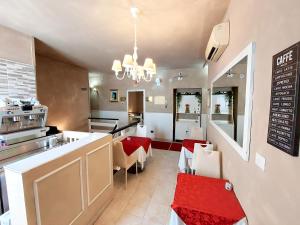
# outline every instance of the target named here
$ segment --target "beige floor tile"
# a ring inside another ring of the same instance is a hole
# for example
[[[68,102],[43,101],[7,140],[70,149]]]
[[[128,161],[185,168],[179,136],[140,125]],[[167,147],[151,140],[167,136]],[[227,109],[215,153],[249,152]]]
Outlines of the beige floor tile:
[[[178,168],[177,165],[179,156],[179,152],[163,151],[153,149],[153,157],[148,159],[145,170],[137,176],[132,174],[128,174],[128,186],[125,190],[124,173],[125,172],[121,171],[114,175],[114,197],[110,205],[106,209],[95,223],[94,225],[164,225],[168,224],[170,213],[170,206],[172,202],[175,189]]]
[[[144,217],[146,219],[154,222],[155,221],[160,224],[165,224],[167,221],[169,217],[170,213],[170,207],[169,205],[161,204],[154,202],[151,201]]]
[[[134,215],[126,213],[124,213],[119,219],[116,224],[117,225],[141,225],[143,221],[143,217],[134,216]]]
[[[144,217],[145,214],[148,207],[150,203],[150,198],[149,200],[138,202],[129,202],[125,209],[124,210],[125,215],[126,213],[134,215],[140,217]]]
[[[108,207],[107,207],[99,218],[98,221],[101,223],[99,224],[95,223],[98,225],[106,224],[107,222],[107,225],[110,224],[114,224],[118,220],[125,208],[127,204],[128,203],[122,202],[117,203],[113,201],[112,202]]]
[[[167,225],[167,223],[161,223],[161,221],[156,219],[157,218],[143,218],[143,220],[142,225]]]
[[[163,205],[171,205],[173,198],[173,190],[166,190],[160,187],[158,187],[155,191],[151,200],[151,202],[156,203]]]

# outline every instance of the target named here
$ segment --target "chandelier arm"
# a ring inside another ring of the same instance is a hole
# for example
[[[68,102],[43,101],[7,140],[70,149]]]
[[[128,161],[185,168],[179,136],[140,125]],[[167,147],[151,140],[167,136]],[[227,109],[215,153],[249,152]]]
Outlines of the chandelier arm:
[[[115,75],[118,80],[123,80],[125,76],[125,70],[122,76],[119,76],[119,73],[116,73]]]
[[[132,77],[131,71],[133,70],[129,69],[126,73],[127,73],[127,77],[130,78]]]
[[[144,75],[144,79],[146,82],[150,82],[152,79],[152,75],[151,74],[147,72],[146,75],[145,77]]]

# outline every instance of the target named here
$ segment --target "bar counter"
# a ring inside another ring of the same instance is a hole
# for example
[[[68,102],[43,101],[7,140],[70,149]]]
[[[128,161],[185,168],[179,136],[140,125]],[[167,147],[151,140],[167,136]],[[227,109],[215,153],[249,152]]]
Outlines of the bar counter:
[[[27,158],[5,166],[4,169],[6,178],[11,221],[11,225],[59,225],[70,224],[75,225],[92,224],[107,205],[111,201],[113,192],[112,157],[111,143],[113,135],[101,133],[66,132],[74,141],[70,143]]]

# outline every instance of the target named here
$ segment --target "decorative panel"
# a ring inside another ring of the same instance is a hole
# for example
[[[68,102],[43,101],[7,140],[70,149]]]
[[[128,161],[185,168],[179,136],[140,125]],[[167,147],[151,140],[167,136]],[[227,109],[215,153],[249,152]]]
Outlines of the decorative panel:
[[[106,189],[108,187],[112,184],[112,174],[111,161],[110,144],[106,144],[106,145],[100,147],[94,150],[87,153],[86,159],[87,175],[87,180],[88,200],[88,205],[91,205]]]
[[[5,97],[21,99],[36,98],[36,79],[35,70],[33,65],[25,64],[4,59],[0,59],[0,98],[7,98]]]
[[[82,167],[82,163],[81,158],[79,158],[57,169],[34,181],[34,189],[36,209],[37,221],[37,225],[71,225],[82,213],[84,209],[83,190]]]

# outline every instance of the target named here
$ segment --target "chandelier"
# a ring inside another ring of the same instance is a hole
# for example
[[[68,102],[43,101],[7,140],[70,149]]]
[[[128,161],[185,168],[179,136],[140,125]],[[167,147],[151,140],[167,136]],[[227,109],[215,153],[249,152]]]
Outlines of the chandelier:
[[[121,60],[114,60],[113,63],[112,69],[115,73],[116,78],[119,80],[123,80],[126,76],[130,79],[134,80],[138,83],[142,80],[149,82],[153,79],[152,78],[156,73],[156,66],[152,59],[150,58],[146,58],[143,66],[138,65],[137,58],[138,60],[137,47],[137,19],[140,12],[138,8],[134,7],[131,8],[131,13],[134,20],[134,48],[133,55],[127,54],[125,55],[121,66]],[[122,74],[122,67],[124,68],[124,72]]]

